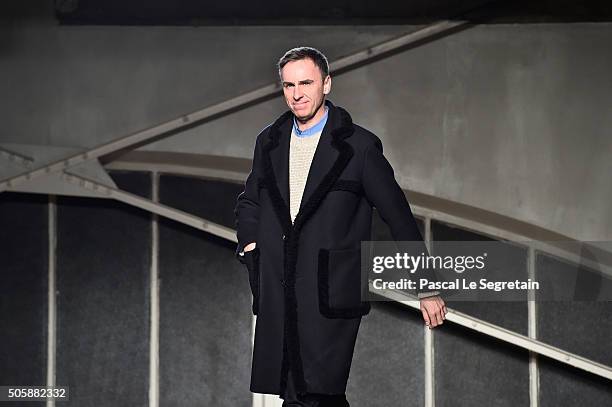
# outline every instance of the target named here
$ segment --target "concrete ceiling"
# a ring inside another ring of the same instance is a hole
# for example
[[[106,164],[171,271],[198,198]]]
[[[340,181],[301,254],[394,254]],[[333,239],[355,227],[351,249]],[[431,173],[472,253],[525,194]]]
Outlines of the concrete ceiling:
[[[569,0],[516,0],[512,1],[470,0],[393,0],[382,2],[374,2],[366,0],[312,0],[301,2],[289,2],[285,0],[268,0],[264,2],[248,2],[236,0],[214,1],[202,0],[55,0],[55,15],[61,24],[86,25],[90,24],[113,25],[238,25],[333,24],[426,24],[440,19],[459,18],[484,18],[493,23],[523,22],[596,21],[612,21],[612,5],[610,1],[592,0],[578,2]]]

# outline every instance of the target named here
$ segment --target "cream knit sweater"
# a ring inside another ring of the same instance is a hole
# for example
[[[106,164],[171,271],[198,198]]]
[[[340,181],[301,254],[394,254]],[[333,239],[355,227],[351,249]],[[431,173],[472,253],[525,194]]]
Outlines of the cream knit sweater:
[[[307,178],[310,167],[322,132],[320,132],[304,137],[300,137],[296,135],[294,130],[292,130],[290,144],[289,170],[290,208],[292,223],[294,220],[299,210]]]

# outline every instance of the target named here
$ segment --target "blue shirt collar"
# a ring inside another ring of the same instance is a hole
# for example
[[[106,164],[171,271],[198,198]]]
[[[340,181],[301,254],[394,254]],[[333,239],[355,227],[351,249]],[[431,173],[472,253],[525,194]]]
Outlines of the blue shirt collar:
[[[322,131],[326,123],[328,117],[328,113],[329,109],[328,106],[324,106],[325,111],[324,115],[321,120],[311,127],[302,131],[299,128],[296,119],[294,115],[293,122],[293,130],[298,137],[303,137],[312,136],[312,135]]]

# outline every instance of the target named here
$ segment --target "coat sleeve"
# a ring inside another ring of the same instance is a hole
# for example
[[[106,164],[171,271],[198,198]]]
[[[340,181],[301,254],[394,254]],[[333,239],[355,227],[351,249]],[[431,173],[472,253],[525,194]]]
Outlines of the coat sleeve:
[[[408,202],[401,188],[396,181],[392,167],[383,154],[382,142],[376,137],[375,142],[368,147],[365,152],[362,180],[365,194],[367,198],[377,209],[382,219],[389,227],[395,241],[403,241],[420,242],[421,249],[419,253],[423,252],[425,256],[429,254]],[[430,281],[436,281],[435,271],[428,269],[421,269],[414,273],[421,278],[426,278]],[[424,298],[428,296],[438,295],[439,291],[422,291],[417,289],[418,298]]]
[[[243,252],[245,246],[252,242],[256,242],[258,230],[260,209],[259,196],[259,180],[262,172],[261,145],[260,141],[262,132],[257,138],[253,156],[252,167],[244,186],[244,190],[238,195],[236,204],[234,210],[236,231],[238,243],[235,254],[240,263],[244,263],[243,256],[239,253]]]

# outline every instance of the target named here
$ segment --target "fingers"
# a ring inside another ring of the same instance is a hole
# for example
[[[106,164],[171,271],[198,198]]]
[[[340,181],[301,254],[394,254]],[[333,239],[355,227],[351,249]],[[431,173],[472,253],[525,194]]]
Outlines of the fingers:
[[[443,322],[444,318],[442,308],[437,302],[436,305],[436,309],[434,313],[435,317],[437,321],[437,325],[441,325]]]
[[[422,305],[421,309],[425,322],[426,325],[431,329],[437,326],[441,323],[435,312],[432,308],[432,304],[428,304],[423,306]]]
[[[445,319],[445,317],[447,313],[447,308],[445,304],[444,300],[438,297],[437,300],[439,305],[441,309],[443,319]]]
[[[421,307],[421,311],[424,319],[427,326],[431,327],[431,324],[429,316],[426,310],[422,304]]]
[[[431,300],[427,300],[421,301],[421,308],[422,314],[426,324],[430,329],[442,324],[443,324],[447,310],[444,301],[438,298]]]

